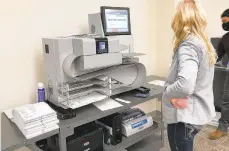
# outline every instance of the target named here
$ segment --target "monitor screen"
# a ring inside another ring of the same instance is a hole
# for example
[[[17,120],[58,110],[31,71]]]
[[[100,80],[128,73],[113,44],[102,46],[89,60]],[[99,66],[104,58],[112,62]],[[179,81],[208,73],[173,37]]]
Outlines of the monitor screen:
[[[221,40],[221,38],[211,38],[211,42],[213,46],[215,49],[216,51],[218,48],[218,46]]]
[[[129,8],[125,8],[111,7],[101,7],[102,20],[103,24],[104,32],[106,36],[113,35],[129,35],[131,34],[130,21],[130,17]]]

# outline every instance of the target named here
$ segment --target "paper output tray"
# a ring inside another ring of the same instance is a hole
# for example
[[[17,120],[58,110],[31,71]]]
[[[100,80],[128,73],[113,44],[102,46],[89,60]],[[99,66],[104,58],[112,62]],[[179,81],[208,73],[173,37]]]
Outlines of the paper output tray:
[[[121,53],[109,53],[107,54],[94,55],[86,56],[81,56],[80,59],[80,70],[83,71],[97,69],[111,66],[118,65],[122,64],[122,57]]]
[[[59,95],[59,96],[65,98],[64,100],[72,100],[77,98],[80,97],[88,95],[94,92],[98,92],[105,95],[109,95],[109,89],[105,87],[105,88],[101,86],[94,86],[90,87],[77,90],[66,92],[61,94],[60,92]]]
[[[75,109],[81,107],[95,102],[102,101],[109,98],[107,95],[104,95],[97,92],[93,92],[89,94],[84,96],[80,97],[70,100],[63,102],[61,104],[66,107],[69,108]]]
[[[93,72],[80,76],[73,78],[77,81],[84,81],[94,78],[105,75],[105,77],[108,73],[120,70],[133,66],[135,66],[135,64],[129,64],[125,65],[119,65],[108,68],[102,69],[95,72]]]
[[[108,80],[102,81],[104,80],[96,79],[89,79],[91,80],[82,81],[67,83],[60,83],[58,84],[58,88],[62,95],[62,93],[65,93],[71,91],[77,90],[90,87],[94,86],[98,86],[107,87],[108,85]]]
[[[122,63],[122,54],[120,53],[106,53],[108,54],[92,55],[84,56],[80,56],[76,54],[72,54],[65,58],[62,67],[65,74],[66,75],[71,78],[75,78],[78,76],[91,71],[109,67],[112,66],[121,65]]]

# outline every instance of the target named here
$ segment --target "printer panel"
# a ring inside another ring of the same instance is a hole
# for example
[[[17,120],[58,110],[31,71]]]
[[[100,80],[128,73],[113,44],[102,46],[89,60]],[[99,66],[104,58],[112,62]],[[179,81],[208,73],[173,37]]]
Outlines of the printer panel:
[[[119,42],[120,41],[116,38],[114,37],[107,37],[108,41],[108,42],[109,53],[115,53],[120,52],[121,53]]]
[[[57,78],[58,82],[65,82],[73,80],[74,79],[72,79],[65,75],[64,71],[63,70],[63,63],[66,57],[72,54],[73,52],[73,44],[72,39],[58,39],[58,46],[56,50],[57,50],[56,53],[56,60],[57,70],[56,68],[58,75],[57,73]]]
[[[95,39],[89,38],[84,38],[83,43],[83,55],[95,55],[96,53],[96,44]]]
[[[50,77],[53,73],[55,76],[55,70],[53,70],[55,66],[55,65],[54,61],[53,61],[55,57],[54,58],[54,53],[53,42],[55,42],[51,39],[47,39],[43,38],[42,41],[43,44],[44,64],[46,77]]]
[[[88,56],[84,56],[80,57],[80,61],[81,61],[80,65],[80,70],[89,70],[101,68],[117,65],[123,64],[122,63],[122,54],[120,53],[107,53],[109,54],[104,54]]]
[[[102,39],[107,39],[108,43],[108,53],[114,53],[121,52],[121,48],[119,44],[119,39],[115,37],[108,37],[104,38],[91,38],[73,39],[73,45],[74,53],[80,56],[95,55],[97,54],[96,49],[96,45],[97,41],[95,40]]]
[[[52,96],[57,96],[57,88],[55,87],[56,83],[57,76],[58,74],[56,69],[57,67],[55,60],[57,58],[55,50],[56,51],[58,47],[56,39],[47,39],[45,38],[42,40],[43,44],[44,57],[45,67],[45,73],[46,77],[45,81],[45,86],[47,90],[47,96],[51,96],[48,94],[54,95]],[[56,99],[57,101],[57,98],[53,98]]]
[[[116,36],[109,36],[115,38],[119,40],[119,44],[121,44],[129,47],[127,48],[129,49],[127,49],[121,52],[124,53],[134,53],[134,45],[133,36],[131,35],[123,35],[119,36],[120,35]]]
[[[72,39],[73,51],[73,53],[78,55],[79,56],[83,54],[83,40],[81,39]]]
[[[63,70],[62,65],[64,61],[65,58],[69,55],[73,53],[72,42],[72,40],[70,39],[43,39],[43,43],[44,57],[45,62],[46,80],[47,96],[50,96],[47,98],[55,104],[57,104],[61,101],[58,96],[59,96],[58,91],[58,84],[60,83],[69,82],[74,80],[67,76],[66,76]]]
[[[101,17],[101,13],[96,13],[94,14],[90,14],[88,15],[89,29],[89,34],[93,34],[100,35],[102,37],[106,36],[104,35],[104,31],[102,22]]]
[[[74,54],[76,54],[80,56],[85,55],[92,55],[96,54],[96,47],[95,40],[91,38],[77,38],[73,39],[73,50]]]

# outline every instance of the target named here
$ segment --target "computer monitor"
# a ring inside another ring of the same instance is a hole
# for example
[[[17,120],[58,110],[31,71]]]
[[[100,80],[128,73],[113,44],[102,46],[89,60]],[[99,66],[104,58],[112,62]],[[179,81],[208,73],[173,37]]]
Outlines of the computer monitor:
[[[131,35],[131,31],[130,16],[130,12],[129,8],[121,7],[112,7],[102,6],[101,9],[101,14],[103,26],[105,36],[120,35]]]
[[[211,42],[216,51],[217,54],[218,52],[218,47],[222,38],[214,37],[216,38],[211,38]],[[222,59],[223,60],[221,60],[223,65],[226,66],[229,61],[229,56],[226,54],[225,54]]]
[[[217,51],[219,43],[220,43],[221,39],[222,38],[215,37],[213,38],[211,38],[211,42],[216,51]]]

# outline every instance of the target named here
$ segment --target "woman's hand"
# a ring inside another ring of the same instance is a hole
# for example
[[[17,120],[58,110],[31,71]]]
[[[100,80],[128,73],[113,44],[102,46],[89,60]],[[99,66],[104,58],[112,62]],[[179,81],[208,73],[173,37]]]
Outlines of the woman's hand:
[[[178,109],[184,109],[188,107],[188,103],[187,98],[183,99],[171,99],[170,101],[173,106]]]

